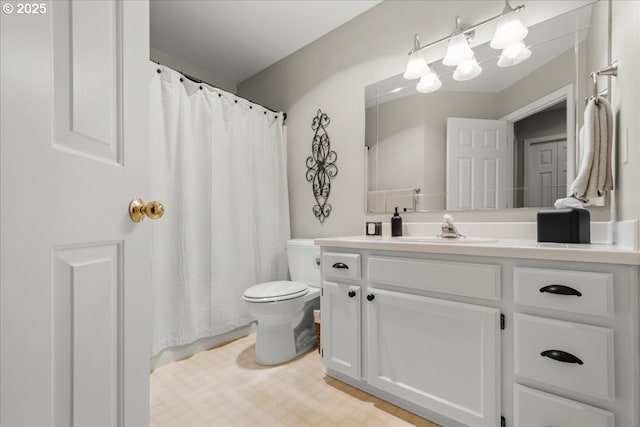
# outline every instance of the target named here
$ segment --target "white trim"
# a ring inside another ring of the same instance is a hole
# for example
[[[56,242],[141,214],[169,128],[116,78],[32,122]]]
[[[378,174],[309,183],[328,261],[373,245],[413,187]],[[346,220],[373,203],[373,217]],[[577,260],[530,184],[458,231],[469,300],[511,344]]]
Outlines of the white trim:
[[[576,136],[576,117],[575,113],[576,109],[573,84],[569,84],[522,107],[502,117],[501,120],[505,120],[509,122],[515,122],[545,109],[563,100],[566,100],[566,117],[567,131],[566,135],[567,143],[567,183],[573,182],[575,178],[575,174],[577,162],[577,152],[576,147],[577,143]]]
[[[573,95],[573,84],[569,84],[524,106],[502,117],[501,120],[503,120],[515,122],[520,120],[545,109]]]

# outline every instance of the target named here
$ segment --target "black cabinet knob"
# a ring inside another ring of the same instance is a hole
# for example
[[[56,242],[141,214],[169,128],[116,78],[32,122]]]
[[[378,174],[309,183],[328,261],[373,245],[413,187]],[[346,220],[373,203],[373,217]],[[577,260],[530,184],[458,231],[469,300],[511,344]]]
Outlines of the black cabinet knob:
[[[348,293],[348,295],[351,299],[352,298],[356,296],[356,292],[354,290],[350,290]]]
[[[331,266],[335,269],[349,269],[348,265],[344,263],[340,262],[336,262],[338,263],[335,263]]]
[[[368,301],[373,301],[375,299],[375,295],[371,294],[368,294],[366,298],[367,298]]]

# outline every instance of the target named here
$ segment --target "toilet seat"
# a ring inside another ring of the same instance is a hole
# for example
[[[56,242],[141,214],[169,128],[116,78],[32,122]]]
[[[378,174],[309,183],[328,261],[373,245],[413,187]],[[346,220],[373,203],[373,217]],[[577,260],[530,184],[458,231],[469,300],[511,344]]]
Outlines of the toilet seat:
[[[245,291],[243,297],[246,301],[259,303],[266,302],[274,302],[292,299],[306,295],[309,291],[309,286],[304,283],[292,281],[273,281],[259,284],[251,287]]]

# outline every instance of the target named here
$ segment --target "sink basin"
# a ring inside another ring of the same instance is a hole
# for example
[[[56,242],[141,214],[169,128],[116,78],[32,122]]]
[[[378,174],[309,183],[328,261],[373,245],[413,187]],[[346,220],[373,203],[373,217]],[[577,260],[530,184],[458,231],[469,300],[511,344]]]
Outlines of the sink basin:
[[[453,238],[446,238],[435,236],[400,236],[395,239],[411,242],[434,243],[455,243],[453,244],[466,243],[470,244],[477,243],[494,243],[498,241],[496,239],[484,238],[465,237]]]

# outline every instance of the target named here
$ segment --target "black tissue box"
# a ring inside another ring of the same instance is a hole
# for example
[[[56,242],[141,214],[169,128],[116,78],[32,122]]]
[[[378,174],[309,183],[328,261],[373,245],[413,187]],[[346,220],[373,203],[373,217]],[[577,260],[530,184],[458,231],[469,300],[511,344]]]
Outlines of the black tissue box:
[[[590,243],[590,212],[585,209],[567,208],[563,209],[544,210],[537,213],[537,238],[538,242],[575,243],[586,244]]]

